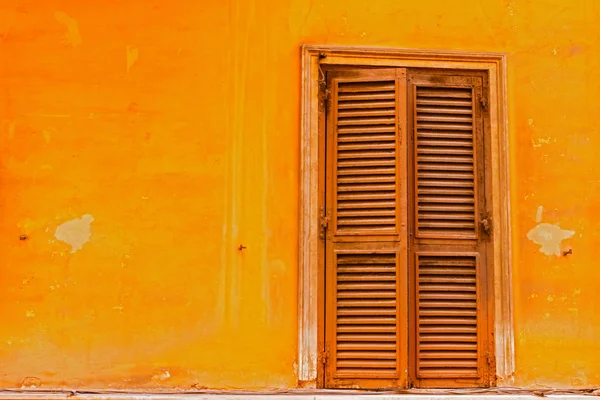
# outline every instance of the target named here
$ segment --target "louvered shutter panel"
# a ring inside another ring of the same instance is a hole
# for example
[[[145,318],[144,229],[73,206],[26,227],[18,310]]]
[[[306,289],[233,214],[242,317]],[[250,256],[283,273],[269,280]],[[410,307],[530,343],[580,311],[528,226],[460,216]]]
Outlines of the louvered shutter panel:
[[[325,383],[327,387],[359,386],[364,387],[398,387],[404,385],[408,340],[405,334],[407,284],[403,277],[406,273],[406,240],[400,238],[405,229],[406,209],[406,152],[399,128],[406,120],[405,86],[406,78],[405,69],[328,71],[328,88],[330,95],[327,111],[327,133],[326,210],[331,219],[326,238],[325,346],[326,354]]]
[[[411,337],[411,376],[416,386],[425,387],[445,387],[488,386],[490,377],[487,360],[491,349],[488,293],[486,268],[489,238],[479,224],[486,207],[485,167],[485,149],[483,141],[484,115],[480,100],[484,94],[484,77],[480,75],[453,75],[438,73],[426,73],[410,70],[408,76],[410,126],[412,138],[409,153],[411,157],[411,224],[410,265],[412,304],[410,310],[410,323],[414,328]]]

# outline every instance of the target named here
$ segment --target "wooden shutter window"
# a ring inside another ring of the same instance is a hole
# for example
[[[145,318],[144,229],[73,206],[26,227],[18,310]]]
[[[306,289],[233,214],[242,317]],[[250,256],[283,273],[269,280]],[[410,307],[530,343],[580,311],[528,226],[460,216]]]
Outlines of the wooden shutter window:
[[[329,68],[326,73],[327,105],[320,123],[325,126],[324,144],[325,174],[322,233],[325,258],[323,367],[325,387],[396,388],[409,387],[465,387],[488,386],[493,382],[493,342],[491,338],[493,301],[490,297],[490,222],[480,223],[484,218],[490,192],[485,175],[487,149],[483,140],[487,117],[481,101],[487,88],[487,78],[482,72],[394,68]]]
[[[406,323],[407,281],[400,277],[406,275],[406,239],[401,244],[400,235],[406,225],[401,223],[401,214],[406,221],[406,148],[401,139],[399,125],[406,122],[406,103],[405,90],[406,76],[404,69],[367,69],[363,70],[334,70],[327,73],[330,98],[327,114],[327,158],[326,207],[332,223],[326,234],[325,347],[326,354],[325,381],[326,387],[398,387],[406,376],[402,355],[407,359],[407,344]]]
[[[491,377],[488,361],[492,343],[488,336],[490,329],[490,304],[487,293],[487,262],[489,237],[479,226],[480,213],[486,208],[486,193],[484,181],[485,151],[483,140],[484,113],[478,100],[483,96],[484,76],[477,74],[408,70],[410,128],[412,132],[412,173],[412,214],[410,254],[410,271],[412,302],[410,310],[411,342],[411,377],[414,384],[421,387],[448,387],[489,386]]]

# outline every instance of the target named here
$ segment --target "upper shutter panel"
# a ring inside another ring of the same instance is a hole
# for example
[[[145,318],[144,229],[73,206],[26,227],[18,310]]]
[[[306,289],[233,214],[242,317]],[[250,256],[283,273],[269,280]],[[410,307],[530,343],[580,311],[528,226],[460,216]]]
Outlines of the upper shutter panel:
[[[447,236],[451,237],[456,236],[475,237],[476,233],[475,219],[476,211],[476,202],[474,168],[473,109],[473,89],[469,87],[440,87],[416,86],[416,149],[417,235],[435,237]]]
[[[336,205],[336,226],[338,234],[353,233],[366,234],[395,233],[397,221],[397,176],[396,169],[398,158],[397,130],[396,81],[395,76],[389,76],[389,80],[380,80],[338,81],[335,90],[334,105],[336,109],[337,143],[335,156],[337,160]]]
[[[331,92],[327,115],[327,136],[326,209],[331,211],[331,225],[326,234],[325,349],[327,353],[325,383],[327,387],[353,387],[357,385],[366,388],[401,387],[406,384],[406,367],[408,338],[405,333],[407,302],[406,261],[406,241],[401,239],[401,234],[406,225],[406,150],[400,139],[399,125],[406,122],[405,69],[359,69],[328,71],[328,87]]]
[[[409,74],[409,112],[412,131],[412,185],[411,196],[412,212],[410,256],[411,303],[410,324],[415,327],[411,335],[411,376],[418,387],[461,387],[489,385],[491,377],[488,360],[493,348],[489,334],[491,325],[490,310],[493,303],[488,294],[489,247],[490,239],[479,227],[479,216],[486,208],[484,129],[485,116],[479,102],[483,92],[485,77],[480,74],[465,75],[411,70]]]

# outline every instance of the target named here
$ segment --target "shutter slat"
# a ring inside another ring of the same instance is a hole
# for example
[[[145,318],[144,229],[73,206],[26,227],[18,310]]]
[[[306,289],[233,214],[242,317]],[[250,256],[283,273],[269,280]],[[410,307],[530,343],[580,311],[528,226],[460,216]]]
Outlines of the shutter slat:
[[[396,369],[396,361],[374,361],[366,359],[361,359],[359,360],[338,360],[337,366],[338,370],[344,368],[356,368],[357,372],[362,371],[365,369]]]
[[[342,283],[338,284],[338,290],[373,290],[375,291],[380,290],[395,290],[395,285],[390,283],[385,282],[373,283],[358,283],[352,282],[354,283]]]
[[[396,106],[394,101],[354,101],[350,103],[341,103],[337,105],[339,109],[359,109],[380,108],[387,108]]]
[[[352,175],[350,176],[361,175],[390,175],[394,176],[394,168],[378,167],[359,167],[351,166],[353,167],[341,168],[338,169],[338,179],[344,179],[339,177],[341,176]]]
[[[365,94],[345,93],[338,93],[338,100],[341,102],[351,102],[367,100],[371,101],[374,100],[394,100],[395,96],[394,92],[385,92],[381,93],[369,93]]]
[[[369,298],[371,299],[352,300],[348,300],[344,299],[338,300],[338,307],[396,307],[396,302],[394,298],[394,300],[384,299],[377,299]]]
[[[338,195],[338,201],[351,200],[389,200],[395,198],[395,193],[391,192],[392,193],[380,193],[374,192],[376,193],[368,193],[352,194],[346,193]]]
[[[385,341],[387,346],[396,346],[396,336],[393,331],[392,334],[386,333],[370,333],[366,334],[360,333],[343,333],[346,331],[341,331],[338,329],[337,341],[342,343],[347,342],[368,342],[364,343],[357,344],[357,346],[365,346],[358,349],[367,349],[371,346],[375,346]]]
[[[470,149],[457,148],[449,147],[451,148],[446,148],[438,146],[432,146],[428,143],[424,144],[420,141],[421,147],[420,145],[416,153],[426,155],[450,155],[448,156],[464,155],[473,156],[472,142],[470,147]],[[462,142],[461,144],[463,147],[464,145]]]
[[[425,300],[429,299],[436,300],[476,300],[476,295],[467,293],[429,293],[425,292],[419,294],[419,300]]]
[[[343,93],[370,92],[393,91],[395,90],[395,86],[394,82],[383,83],[359,82],[353,83],[346,83],[340,84],[338,89],[339,93]]]
[[[439,114],[427,114],[417,107],[417,121],[432,122],[440,122],[457,123],[464,124],[469,127],[472,121],[471,113],[467,110],[462,110],[468,112],[464,112],[461,114],[467,114],[470,116],[464,116],[446,115],[440,112]]]
[[[340,351],[339,347],[338,347],[337,359],[383,359],[383,360],[387,359],[396,360],[396,351],[356,351],[352,350],[348,351]]]
[[[342,351],[345,350],[352,350],[363,351],[367,350],[384,351],[395,351],[396,347],[394,343],[369,343],[367,344],[363,343],[359,343],[345,342],[343,341],[337,345],[338,350]],[[467,347],[465,347],[464,350],[471,350]],[[456,350],[461,349],[460,347]]]
[[[392,137],[391,141],[387,141],[377,142],[372,140],[367,144],[350,144],[342,143],[338,144],[338,149],[345,151],[359,151],[369,149],[378,149],[380,150],[395,149],[394,137]]]
[[[363,308],[353,308],[339,307],[337,313],[338,317],[349,316],[395,316],[396,313],[395,306],[391,308],[385,308],[386,306],[384,302],[379,308],[373,308],[369,309]]]
[[[351,134],[363,134],[384,133],[390,133],[394,134],[396,131],[396,126],[362,126],[360,127],[340,127],[337,129],[338,135]]]
[[[338,192],[359,192],[380,191],[395,191],[395,184],[365,184],[361,185],[357,182],[349,185],[338,185]]]
[[[417,124],[417,129],[433,130],[454,131],[472,131],[472,124],[462,124],[454,123],[450,124],[440,123],[422,122]]]
[[[375,289],[369,293],[369,295],[374,297],[381,298],[394,298],[397,296],[396,295],[395,291],[384,292],[380,292],[376,291],[378,289]],[[357,293],[353,292],[349,292],[347,293],[338,293],[338,298],[342,299],[343,298],[365,298],[365,294]]]
[[[421,97],[416,102],[417,106],[421,105],[422,106],[429,106],[429,105],[445,107],[468,107],[468,108],[472,107],[472,102],[469,100],[460,100],[448,98],[444,98],[432,99]]]
[[[356,166],[364,167],[375,166],[392,167],[396,166],[393,159],[387,160],[362,160],[346,160],[338,162],[338,167],[358,167]]]
[[[395,214],[395,210],[378,207],[369,207],[369,209],[363,210],[362,209],[354,210],[349,211],[344,209],[338,211],[338,216],[343,218],[344,217],[370,217],[374,216],[379,217],[393,217]]]
[[[395,117],[384,117],[376,118],[372,118],[356,118],[338,119],[338,126],[353,125],[391,125],[395,124]]]
[[[361,149],[365,146],[371,145],[371,143],[386,142],[391,142],[393,143],[396,139],[393,133],[387,135],[379,134],[366,134],[364,133],[359,135],[353,134],[338,135],[338,140],[339,146],[349,146],[350,142],[352,144],[357,148]]]
[[[444,187],[464,187],[473,188],[475,183],[471,180],[460,180],[452,179],[446,180],[442,180],[420,179],[420,186]]]
[[[393,107],[381,109],[366,109],[368,110],[357,108],[342,110],[338,111],[338,118],[357,117],[376,117],[380,116],[393,117],[395,116],[395,111]]]
[[[420,344],[421,350],[425,352],[440,350],[444,351],[450,349],[458,351],[462,350],[467,351],[477,351],[477,344],[475,343],[469,344],[464,342],[458,341],[449,341],[447,342],[442,342],[434,343],[424,342]]]
[[[433,345],[438,346],[438,349],[446,349],[447,343],[473,343],[474,346],[477,346],[477,336],[473,334],[452,334],[448,333],[438,334],[429,334],[422,332],[419,339],[422,344]]]
[[[423,135],[419,135],[418,139],[421,146],[426,147],[447,147],[445,148],[452,147],[465,147],[472,148],[473,142],[472,144],[472,139],[470,136],[468,139],[462,140],[458,139],[450,141],[448,140],[440,140],[436,138],[431,138],[423,137]],[[455,149],[444,149],[444,151],[458,151]]]
[[[419,97],[436,97],[444,99],[447,98],[464,98],[469,99],[473,96],[470,90],[466,90],[462,88],[447,88],[449,87],[441,88],[434,88],[430,87],[420,86],[419,89]]]
[[[476,317],[476,310],[468,310],[452,308],[453,309],[439,309],[423,308],[419,310],[419,315],[424,317],[429,316],[434,316],[438,317],[447,316],[467,316]]]
[[[376,334],[394,334],[386,336],[388,338],[395,337],[396,329],[395,325],[389,324],[372,326],[366,325],[341,325],[341,324],[337,326],[337,332],[346,334],[347,333],[358,333],[365,334],[369,333]]]
[[[417,102],[417,113],[434,114],[471,114],[471,109],[470,111],[471,103],[469,102],[459,102],[459,105],[462,105],[462,107],[457,107],[449,108],[443,107],[447,104],[440,104],[441,101],[429,100],[429,104],[435,107],[422,107],[423,103]]]
[[[440,131],[434,131],[432,132],[425,129],[419,129],[417,132],[417,139],[421,140],[426,139],[433,139],[454,140],[462,142],[467,140],[472,142],[473,138],[472,132],[460,132],[450,131],[446,132]]]

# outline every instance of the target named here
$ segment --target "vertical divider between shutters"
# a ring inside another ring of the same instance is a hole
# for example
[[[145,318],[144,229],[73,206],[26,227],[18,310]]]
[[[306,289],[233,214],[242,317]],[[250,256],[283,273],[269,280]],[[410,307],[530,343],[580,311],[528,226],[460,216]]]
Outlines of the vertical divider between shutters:
[[[396,72],[397,78],[397,91],[396,95],[397,109],[397,139],[398,143],[397,150],[397,180],[396,184],[397,192],[397,218],[400,243],[399,242],[397,269],[397,339],[397,357],[398,369],[402,387],[408,387],[409,380],[408,373],[409,358],[408,299],[409,288],[408,280],[408,176],[407,147],[408,149],[407,80],[406,68],[398,68]]]
[[[408,259],[408,288],[407,292],[408,296],[408,345],[409,361],[408,365],[409,373],[409,378],[412,385],[416,378],[415,370],[417,365],[417,330],[415,324],[417,320],[416,281],[416,261],[414,241],[417,230],[417,223],[418,219],[416,214],[417,210],[416,203],[417,192],[416,169],[417,171],[416,143],[417,139],[416,124],[416,87],[409,76],[407,79],[407,116],[411,116],[407,124],[410,136],[407,154],[409,170],[407,182],[408,191],[408,208],[407,212],[409,228],[407,238],[409,242]]]

